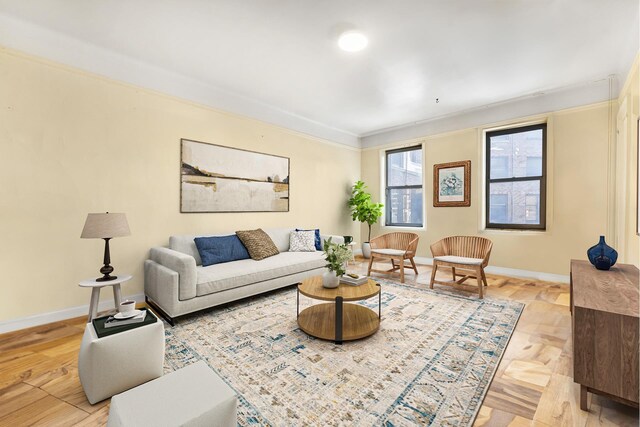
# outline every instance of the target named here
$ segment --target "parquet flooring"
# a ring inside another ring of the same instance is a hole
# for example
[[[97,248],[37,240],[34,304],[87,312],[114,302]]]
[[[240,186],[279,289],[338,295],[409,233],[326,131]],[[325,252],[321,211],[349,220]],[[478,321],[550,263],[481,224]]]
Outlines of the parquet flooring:
[[[610,426],[639,426],[638,410],[589,394],[589,412],[579,410],[579,387],[572,381],[571,334],[568,285],[488,275],[487,297],[516,300],[525,303],[526,307],[509,344],[475,422],[475,426],[569,426],[573,427]],[[44,425],[49,426],[99,426],[107,424],[109,400],[92,405],[87,402],[78,378],[77,369],[77,356],[86,318],[83,317],[0,335],[0,426]],[[406,274],[406,284],[427,287],[431,271],[429,266],[419,266],[420,275]],[[361,272],[366,272],[366,264],[361,258],[352,269]],[[461,291],[474,295],[475,287],[456,286]],[[438,271],[440,279],[447,280],[447,273]]]

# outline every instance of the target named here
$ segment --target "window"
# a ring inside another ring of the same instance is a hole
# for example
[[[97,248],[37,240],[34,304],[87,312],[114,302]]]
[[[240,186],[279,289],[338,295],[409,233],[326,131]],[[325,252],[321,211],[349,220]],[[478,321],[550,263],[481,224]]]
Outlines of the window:
[[[486,133],[487,173],[486,190],[487,228],[545,230],[546,158],[546,124],[492,131]]]
[[[386,151],[386,179],[385,204],[386,212],[385,221],[387,226],[423,227],[423,211],[422,146],[418,146]]]

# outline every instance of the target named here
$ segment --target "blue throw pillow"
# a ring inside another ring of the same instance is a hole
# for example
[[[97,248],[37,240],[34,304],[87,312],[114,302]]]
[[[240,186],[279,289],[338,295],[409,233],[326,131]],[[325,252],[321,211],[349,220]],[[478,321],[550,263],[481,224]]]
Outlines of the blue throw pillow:
[[[239,239],[237,235],[230,235],[228,236],[198,237],[194,239],[198,251],[202,260],[202,265],[207,266],[215,264],[250,258],[249,254],[246,248]]]
[[[312,230],[314,229],[307,230],[301,229],[297,229],[296,227],[295,231],[315,231],[315,247],[317,251],[321,251],[322,249],[322,244],[320,234],[320,230],[318,229]]]

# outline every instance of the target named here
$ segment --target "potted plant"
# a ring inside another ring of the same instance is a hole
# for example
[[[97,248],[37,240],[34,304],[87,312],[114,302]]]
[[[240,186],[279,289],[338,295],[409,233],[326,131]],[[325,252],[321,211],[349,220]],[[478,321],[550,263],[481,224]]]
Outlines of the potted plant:
[[[324,241],[323,249],[327,263],[325,267],[329,270],[323,274],[323,286],[327,288],[336,288],[339,286],[340,278],[346,271],[346,262],[351,258],[351,252],[345,244],[332,243],[331,238]]]
[[[362,250],[364,258],[370,258],[370,247],[369,243],[371,235],[371,226],[377,222],[382,215],[383,203],[374,203],[371,199],[371,194],[366,191],[366,186],[363,181],[358,180],[352,187],[352,195],[348,202],[349,207],[352,215],[353,220],[368,224],[368,234],[367,241],[362,244]]]

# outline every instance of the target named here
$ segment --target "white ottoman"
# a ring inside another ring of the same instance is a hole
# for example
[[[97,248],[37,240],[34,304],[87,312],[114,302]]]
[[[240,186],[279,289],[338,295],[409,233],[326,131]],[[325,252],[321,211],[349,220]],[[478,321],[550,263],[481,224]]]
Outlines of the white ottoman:
[[[88,400],[92,404],[159,377],[163,375],[163,368],[165,344],[163,323],[159,319],[154,323],[104,337],[99,339],[91,322],[86,325],[80,349],[78,364],[78,371],[80,380]]]
[[[111,400],[107,427],[161,426],[165,427],[178,426],[200,426],[237,427],[237,398],[235,392],[202,361],[191,365],[125,392],[114,396]]]

